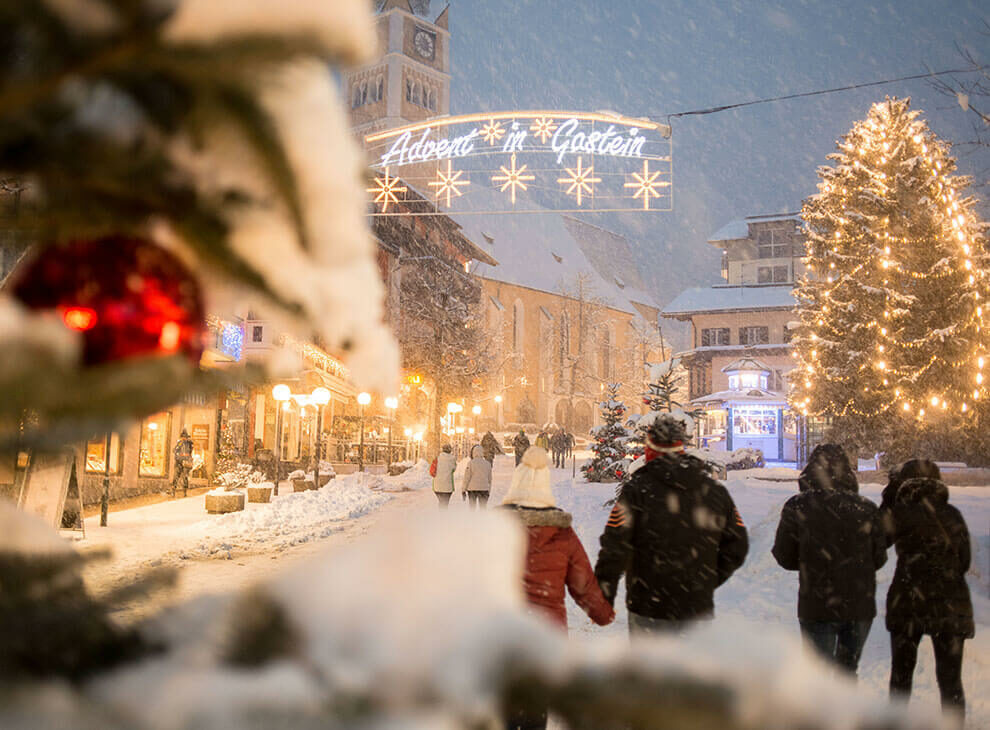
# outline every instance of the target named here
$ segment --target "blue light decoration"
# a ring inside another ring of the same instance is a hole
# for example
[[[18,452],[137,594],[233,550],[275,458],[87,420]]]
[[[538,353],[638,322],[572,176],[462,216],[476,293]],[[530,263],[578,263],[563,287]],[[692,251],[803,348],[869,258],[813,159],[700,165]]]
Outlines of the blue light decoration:
[[[242,327],[229,322],[224,322],[222,326],[220,340],[220,351],[227,355],[236,361],[240,361],[242,354],[244,335],[244,331]]]

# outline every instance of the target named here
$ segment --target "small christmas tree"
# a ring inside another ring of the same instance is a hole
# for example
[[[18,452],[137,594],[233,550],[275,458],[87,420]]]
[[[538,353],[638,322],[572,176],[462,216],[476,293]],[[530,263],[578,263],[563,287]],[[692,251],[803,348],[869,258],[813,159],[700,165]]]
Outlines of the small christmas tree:
[[[621,480],[628,470],[628,463],[626,446],[630,438],[629,431],[621,424],[625,411],[625,404],[617,399],[617,394],[621,384],[611,383],[606,386],[607,398],[599,404],[601,409],[604,424],[593,428],[590,432],[594,439],[592,449],[595,455],[591,461],[582,467],[588,482],[597,482]]]
[[[636,457],[642,456],[645,429],[652,423],[657,413],[686,413],[694,423],[702,412],[698,409],[685,411],[684,404],[678,398],[683,378],[678,371],[681,359],[675,358],[659,363],[648,364],[648,391],[643,394],[643,403],[650,407],[650,412],[642,415],[636,414],[629,418],[627,425],[632,431],[634,440],[627,449],[627,454]]]
[[[968,180],[952,174],[956,166],[947,144],[936,137],[906,100],[890,99],[874,105],[865,120],[856,123],[830,157],[836,165],[820,168],[819,192],[805,201],[802,214],[808,228],[807,275],[796,291],[801,328],[795,341],[797,362],[790,402],[798,411],[831,419],[831,437],[853,446],[886,451],[897,459],[913,455],[962,457],[987,395],[983,372],[988,346],[982,315],[988,295],[984,226],[975,217],[973,199],[966,196]]]
[[[218,446],[214,476],[214,481],[219,481],[221,476],[235,471],[240,463],[240,449],[234,438],[231,428],[227,424],[223,424],[220,431],[220,437]]]

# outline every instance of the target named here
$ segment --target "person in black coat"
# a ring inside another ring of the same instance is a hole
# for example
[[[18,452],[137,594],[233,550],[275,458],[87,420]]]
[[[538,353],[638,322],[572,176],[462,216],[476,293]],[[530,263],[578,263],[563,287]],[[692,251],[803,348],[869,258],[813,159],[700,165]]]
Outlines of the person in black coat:
[[[839,445],[823,444],[815,448],[799,479],[800,493],[790,498],[782,509],[772,554],[783,569],[799,571],[798,617],[803,637],[824,656],[854,675],[876,611],[875,594],[875,573],[886,561],[886,543],[878,509],[874,503],[858,494],[858,483],[847,456]]]
[[[684,453],[685,428],[682,421],[672,416],[658,418],[647,432],[645,442],[645,463],[624,483],[603,533],[595,573],[606,600],[614,604],[618,581],[625,574],[630,633],[678,631],[691,621],[712,617],[714,610],[713,593],[745,562],[749,535],[725,486],[711,478],[704,463]]]
[[[514,438],[512,442],[514,451],[515,461],[515,465],[518,466],[521,462],[526,450],[531,446],[530,442],[523,429],[520,429],[519,433]]]
[[[911,460],[894,473],[884,493],[883,509],[897,556],[897,564],[887,597],[886,625],[891,635],[891,672],[889,689],[892,696],[910,697],[920,638],[927,633],[931,637],[935,655],[936,673],[943,709],[965,713],[965,700],[961,677],[964,640],[974,636],[973,608],[965,575],[970,565],[971,549],[969,532],[962,514],[948,502],[949,494],[936,465],[928,460]]]

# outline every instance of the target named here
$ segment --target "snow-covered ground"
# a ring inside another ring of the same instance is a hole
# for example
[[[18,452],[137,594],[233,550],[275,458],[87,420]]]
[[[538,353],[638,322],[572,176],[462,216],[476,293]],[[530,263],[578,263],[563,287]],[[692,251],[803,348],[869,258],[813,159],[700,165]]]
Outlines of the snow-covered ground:
[[[206,577],[182,597],[243,587],[247,581],[237,568],[254,558],[261,564],[278,554],[306,555],[324,547],[330,560],[338,549],[352,555],[367,539],[370,551],[383,532],[372,527],[380,514],[400,518],[402,525],[431,524],[437,510],[425,461],[405,474],[395,478],[364,475],[339,477],[322,490],[297,494],[285,493],[270,505],[249,505],[247,512],[224,516],[205,516],[201,496],[111,514],[111,527],[100,529],[88,520],[85,548],[112,546],[119,554],[117,572],[136,566],[162,564],[201,566]],[[775,647],[754,662],[767,661],[799,646],[796,613],[797,575],[780,569],[769,553],[782,503],[796,491],[796,471],[776,467],[729,474],[727,484],[750,531],[751,547],[745,566],[716,593],[716,620],[692,639],[694,647],[738,636],[739,645],[725,648],[729,657],[759,646]],[[973,565],[969,577],[976,615],[976,638],[967,642],[963,676],[969,707],[968,728],[990,728],[990,640],[986,631],[990,618],[988,560],[990,509],[990,486],[950,488],[952,501],[964,513],[974,538]],[[560,506],[574,514],[574,525],[593,562],[615,484],[588,484],[568,469],[553,470],[554,490]],[[891,551],[888,563],[878,575],[878,615],[867,643],[860,671],[860,685],[870,698],[885,700],[889,666],[888,635],[883,624],[884,599],[896,559]],[[573,603],[568,602],[570,633],[582,645],[602,639],[610,648],[623,643],[628,621],[620,593],[615,624],[605,628],[594,627]],[[930,645],[926,638],[920,651],[913,701],[917,712],[934,711],[939,704]],[[513,466],[512,456],[496,460],[491,508],[498,507],[508,487]],[[454,521],[466,520],[467,505],[455,494],[448,515]],[[880,485],[864,485],[862,493],[878,502]],[[254,578],[269,577],[281,563],[268,563]],[[414,586],[395,585],[393,589],[404,595]],[[448,566],[449,555],[438,559],[437,567]],[[418,582],[396,574],[396,581]],[[464,465],[459,464],[457,485]]]
[[[797,490],[796,471],[778,468],[730,472],[727,485],[750,532],[750,550],[745,564],[716,594],[716,622],[734,620],[742,630],[762,635],[783,631],[797,635],[797,573],[781,570],[770,553],[781,507]],[[965,644],[963,680],[968,702],[968,728],[990,728],[990,549],[990,486],[984,487],[950,487],[950,501],[962,511],[972,535],[974,551],[969,577],[977,626],[976,637]],[[569,470],[555,470],[554,490],[560,506],[574,515],[574,526],[593,562],[598,553],[598,540],[610,509],[603,504],[614,495],[615,484],[589,484],[578,479],[572,483]],[[877,601],[878,611],[860,665],[860,684],[879,697],[886,697],[890,666],[889,635],[884,626],[885,598],[897,559],[892,548],[887,563],[878,575]],[[930,639],[925,638],[920,649],[912,699],[918,706],[939,707]],[[604,629],[594,626],[571,601],[568,605],[571,633],[589,634],[627,632],[626,612],[619,597],[616,622]],[[863,485],[860,493],[879,503],[882,485]],[[499,470],[494,498],[503,496],[509,479]],[[790,473],[796,481],[778,481]]]

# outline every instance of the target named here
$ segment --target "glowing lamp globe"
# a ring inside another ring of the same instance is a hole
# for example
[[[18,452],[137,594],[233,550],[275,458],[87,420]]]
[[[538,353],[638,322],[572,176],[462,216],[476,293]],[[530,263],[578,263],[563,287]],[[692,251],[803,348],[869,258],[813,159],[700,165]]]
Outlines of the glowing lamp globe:
[[[46,247],[19,272],[11,287],[11,294],[29,309],[37,311],[53,310],[66,328],[80,333],[83,342],[82,360],[85,365],[98,365],[140,356],[181,355],[198,365],[202,353],[205,327],[202,297],[198,281],[177,257],[148,240],[118,236],[93,240],[78,240]]]

